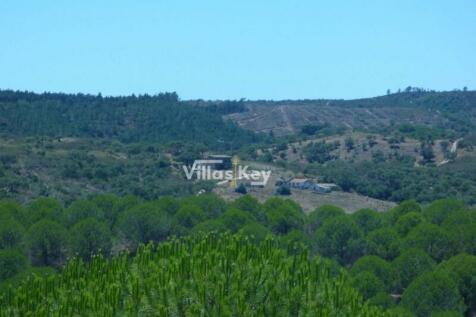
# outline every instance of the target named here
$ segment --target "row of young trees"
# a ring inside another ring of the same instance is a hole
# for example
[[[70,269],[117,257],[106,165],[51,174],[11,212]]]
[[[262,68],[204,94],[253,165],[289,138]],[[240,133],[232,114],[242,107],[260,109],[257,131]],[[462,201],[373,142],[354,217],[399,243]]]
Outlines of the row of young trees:
[[[413,201],[405,202],[385,213],[364,209],[350,215],[335,206],[321,206],[306,216],[298,205],[290,200],[272,198],[261,204],[248,194],[228,204],[215,195],[205,195],[182,198],[165,197],[151,201],[143,201],[133,196],[118,197],[110,195],[100,195],[87,200],[79,200],[66,207],[51,198],[40,198],[26,205],[20,205],[11,201],[1,201],[0,206],[0,279],[9,283],[33,271],[46,267],[60,268],[72,257],[78,256],[88,262],[93,254],[100,252],[107,257],[128,249],[133,254],[140,243],[161,242],[172,236],[196,235],[212,231],[237,233],[252,237],[255,242],[263,241],[269,235],[274,236],[282,246],[295,243],[306,246],[312,254],[332,259],[334,269],[347,268],[355,286],[365,298],[383,307],[414,312],[418,316],[429,316],[434,310],[464,312],[474,311],[476,300],[474,272],[476,249],[476,210],[470,210],[461,202],[450,199],[437,201],[424,208]]]
[[[343,276],[336,276],[332,273],[328,262],[317,258],[311,260],[306,249],[297,251],[280,249],[278,242],[271,238],[257,245],[244,236],[208,234],[202,237],[194,237],[180,240],[174,239],[156,246],[152,244],[139,247],[136,255],[130,260],[127,253],[115,256],[109,261],[97,256],[86,265],[80,260],[74,260],[68,263],[61,275],[44,278],[34,277],[28,279],[16,289],[9,289],[0,296],[0,316],[193,316],[366,316],[374,317],[389,316],[380,309],[366,303],[358,293],[350,287],[348,280]]]

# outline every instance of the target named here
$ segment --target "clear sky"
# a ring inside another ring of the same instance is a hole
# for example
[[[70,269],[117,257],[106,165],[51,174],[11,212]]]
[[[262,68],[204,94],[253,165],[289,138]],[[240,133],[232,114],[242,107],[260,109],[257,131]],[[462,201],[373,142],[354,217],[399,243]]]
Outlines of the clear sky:
[[[468,87],[476,90],[476,1],[472,0],[325,1],[281,0],[151,1],[47,1],[0,0],[0,88],[36,91],[100,93],[104,95],[119,95],[176,91],[182,99],[238,99],[352,98],[381,95],[389,88],[395,90],[409,85],[440,90]]]

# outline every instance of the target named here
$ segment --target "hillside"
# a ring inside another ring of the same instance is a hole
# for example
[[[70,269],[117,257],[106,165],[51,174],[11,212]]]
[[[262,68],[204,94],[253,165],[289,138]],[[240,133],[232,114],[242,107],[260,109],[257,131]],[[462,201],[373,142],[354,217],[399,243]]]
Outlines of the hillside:
[[[457,134],[465,134],[474,129],[476,125],[476,91],[433,92],[416,90],[411,90],[379,97],[351,100],[295,100],[273,101],[246,101],[247,111],[227,115],[227,117],[235,121],[242,127],[253,131],[266,132],[272,131],[275,135],[286,135],[299,133],[303,127],[310,125],[343,129],[364,130],[372,130],[385,128],[390,126],[406,124],[436,128],[445,128]]]
[[[339,190],[335,190],[329,193],[323,194],[319,194],[309,190],[297,190],[292,189],[290,194],[287,198],[297,203],[302,207],[303,211],[307,214],[322,206],[331,205],[341,208],[347,213],[353,213],[361,209],[372,209],[380,212],[384,212],[390,209],[396,205],[394,202],[377,199],[372,198],[368,196],[353,192],[347,192]],[[268,183],[262,188],[247,188],[247,194],[255,198],[262,203],[271,197],[276,195],[277,186],[275,184],[281,179],[289,179],[294,174],[287,169],[270,164],[251,162],[246,162],[251,168],[255,169],[272,170]],[[232,201],[243,196],[227,185],[216,186],[213,191],[222,197],[227,201]]]
[[[247,143],[259,141],[259,137],[255,134],[241,129],[231,122],[221,118],[221,113],[217,111],[217,107],[195,107],[179,100],[176,93],[163,93],[152,96],[103,97],[99,95],[48,93],[39,94],[6,90],[0,90],[0,134],[7,136],[25,137],[30,136],[99,138],[100,139],[115,139],[125,143],[138,142],[191,142],[205,146],[211,149],[229,149],[232,143],[236,148]]]
[[[436,92],[412,91],[359,100],[246,101],[181,101],[174,92],[149,96],[107,97],[77,94],[30,93],[0,90],[0,197],[28,201],[40,195],[54,197],[66,202],[96,193],[133,194],[146,199],[154,199],[164,195],[192,195],[202,189],[211,190],[213,183],[191,182],[185,179],[181,167],[211,152],[234,154],[251,163],[263,163],[284,169],[286,174],[309,177],[338,184],[343,191],[325,196],[296,192],[291,197],[311,211],[317,205],[332,203],[351,211],[366,207],[382,210],[396,202],[414,198],[421,202],[429,202],[438,198],[453,197],[475,205],[476,180],[473,175],[476,140],[474,133],[475,91]],[[254,193],[261,201],[275,194],[274,182],[269,189]],[[273,132],[278,136],[257,134],[256,131]],[[235,195],[224,193],[225,198]],[[246,122],[239,118],[252,118]]]
[[[197,157],[201,154],[196,147],[178,142],[169,145],[155,142],[137,143],[124,143],[106,138],[38,137],[0,137],[0,199],[9,198],[21,201],[29,201],[39,196],[53,197],[65,202],[99,193],[113,193],[119,195],[133,194],[147,199],[156,198],[165,195],[184,195],[193,194],[203,188],[211,188],[211,184],[200,182],[191,182],[184,179],[182,170],[175,161],[185,161],[190,157]]]

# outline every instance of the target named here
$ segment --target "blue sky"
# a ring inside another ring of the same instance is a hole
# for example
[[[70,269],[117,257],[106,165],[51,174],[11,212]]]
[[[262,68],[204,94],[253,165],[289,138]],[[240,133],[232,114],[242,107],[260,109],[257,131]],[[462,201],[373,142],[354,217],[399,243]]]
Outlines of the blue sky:
[[[395,90],[409,85],[440,90],[466,87],[476,90],[476,0],[460,1],[362,1],[257,1],[205,1],[37,1],[1,0],[0,7],[0,88],[36,91],[79,92],[108,95],[119,95],[176,91],[182,99],[238,99],[357,98],[384,94],[387,88]]]

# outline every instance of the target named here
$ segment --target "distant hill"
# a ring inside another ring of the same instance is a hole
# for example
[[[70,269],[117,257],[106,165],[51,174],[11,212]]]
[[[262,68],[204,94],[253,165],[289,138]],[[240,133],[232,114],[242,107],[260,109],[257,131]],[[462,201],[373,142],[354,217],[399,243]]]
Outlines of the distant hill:
[[[272,132],[276,135],[287,135],[297,133],[307,126],[328,127],[357,130],[373,130],[406,124],[426,127],[439,128],[451,131],[460,136],[475,130],[476,124],[476,91],[462,91],[436,92],[410,88],[405,91],[372,98],[349,100],[293,100],[271,101],[246,101],[247,111],[230,114],[226,116],[239,124],[243,128],[258,132]]]
[[[243,130],[231,121],[223,120],[224,106],[228,106],[232,109],[239,109],[239,103],[211,104],[205,107],[196,107],[186,102],[180,101],[176,93],[163,93],[152,96],[147,95],[119,97],[104,97],[97,95],[46,93],[40,94],[7,90],[2,90],[0,94],[0,134],[18,136],[82,137],[118,139],[123,142],[140,142],[144,141],[163,142],[192,142],[196,145],[200,143],[212,149],[229,148],[231,143],[235,147],[258,140],[258,136],[251,132]]]

